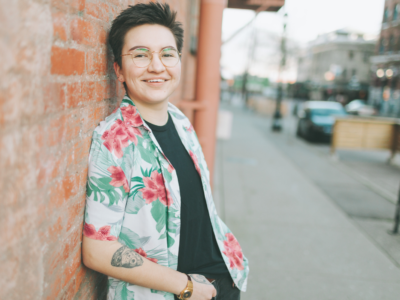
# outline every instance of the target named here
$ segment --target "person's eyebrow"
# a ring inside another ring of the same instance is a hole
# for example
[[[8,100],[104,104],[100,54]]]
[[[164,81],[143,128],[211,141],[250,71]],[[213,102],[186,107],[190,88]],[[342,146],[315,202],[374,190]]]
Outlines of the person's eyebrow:
[[[129,52],[137,49],[150,51],[150,49],[148,47],[144,46],[135,46],[131,48],[127,51]],[[172,49],[176,51],[177,51],[175,47],[173,46],[168,46],[164,47],[160,50],[162,51],[168,49]]]
[[[167,46],[163,48],[162,47],[161,51],[168,49],[172,49],[176,51],[178,50],[173,46]]]
[[[149,50],[147,51],[151,50],[147,47],[145,46],[136,46],[131,48],[127,51],[129,52],[137,49]]]

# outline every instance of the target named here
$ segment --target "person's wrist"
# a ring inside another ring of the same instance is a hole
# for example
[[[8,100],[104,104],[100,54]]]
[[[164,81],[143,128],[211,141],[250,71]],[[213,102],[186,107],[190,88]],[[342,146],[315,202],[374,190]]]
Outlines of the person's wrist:
[[[178,284],[176,286],[176,290],[174,292],[175,295],[180,295],[180,294],[186,287],[188,282],[188,278],[186,274],[179,272],[178,280],[179,280]]]

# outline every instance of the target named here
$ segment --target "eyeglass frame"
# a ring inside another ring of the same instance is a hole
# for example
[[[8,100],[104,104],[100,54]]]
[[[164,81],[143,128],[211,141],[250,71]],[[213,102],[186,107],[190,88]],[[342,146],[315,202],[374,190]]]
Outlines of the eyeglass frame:
[[[160,54],[164,49],[163,49],[158,52],[156,51],[149,52],[151,53],[149,54],[158,53],[161,63],[167,68],[171,67],[175,67],[178,63],[182,54],[183,53],[179,53],[176,49],[171,49],[177,52],[179,56],[179,58],[177,62],[174,66],[166,66],[163,62],[160,56]],[[151,63],[153,59],[153,55],[151,55],[151,58],[149,64],[147,66],[141,67],[137,66],[135,62],[134,61],[133,56],[132,58],[133,53],[129,53],[125,54],[121,54],[121,57],[130,55],[132,59],[132,60],[136,67],[140,68],[144,68],[148,67]]]

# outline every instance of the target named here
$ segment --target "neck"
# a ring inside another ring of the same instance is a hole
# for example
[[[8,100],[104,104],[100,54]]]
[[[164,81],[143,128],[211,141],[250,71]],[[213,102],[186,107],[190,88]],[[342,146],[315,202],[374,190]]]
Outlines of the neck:
[[[168,120],[168,100],[164,101],[160,103],[151,104],[145,103],[139,101],[135,101],[134,98],[130,97],[139,111],[142,118],[147,121],[155,125],[162,126],[166,124]]]

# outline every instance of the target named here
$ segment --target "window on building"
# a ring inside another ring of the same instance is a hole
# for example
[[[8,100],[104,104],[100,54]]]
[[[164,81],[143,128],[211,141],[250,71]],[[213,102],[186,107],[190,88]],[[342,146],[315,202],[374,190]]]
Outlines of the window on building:
[[[384,42],[385,44],[384,38],[381,38],[379,45],[379,54],[383,54],[385,50],[385,47]]]
[[[400,4],[396,4],[394,8],[393,15],[393,16],[392,20],[394,21],[398,19],[399,17]]]
[[[348,55],[350,60],[353,60],[354,56],[354,51],[350,50],[352,51],[349,51]]]
[[[384,23],[389,21],[389,17],[390,11],[388,7],[386,9],[385,7],[383,21]]]

